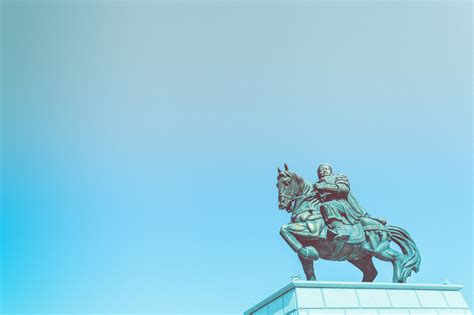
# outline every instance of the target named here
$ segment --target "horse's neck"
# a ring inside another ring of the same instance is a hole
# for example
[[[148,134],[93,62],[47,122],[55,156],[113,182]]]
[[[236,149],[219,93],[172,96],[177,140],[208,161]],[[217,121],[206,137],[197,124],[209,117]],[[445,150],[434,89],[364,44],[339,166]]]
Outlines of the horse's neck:
[[[302,178],[300,176],[298,182],[302,183],[298,185],[298,191],[296,195],[296,196],[300,196],[305,195],[309,193],[313,190],[313,185]]]
[[[299,198],[295,201],[294,206],[292,213],[292,217],[304,212],[312,209],[311,202],[312,196],[307,196],[312,192],[313,188],[313,185],[305,180],[300,180],[301,184],[298,188],[298,193],[296,196],[301,198]]]
[[[302,195],[305,195],[309,193],[313,190],[313,188],[312,184],[304,180],[303,183],[302,191]]]

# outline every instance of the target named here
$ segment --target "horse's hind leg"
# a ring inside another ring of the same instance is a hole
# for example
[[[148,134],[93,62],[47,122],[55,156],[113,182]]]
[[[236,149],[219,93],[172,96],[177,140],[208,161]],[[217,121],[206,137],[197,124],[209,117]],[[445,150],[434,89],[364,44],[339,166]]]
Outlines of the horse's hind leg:
[[[307,280],[316,280],[314,269],[314,267],[313,260],[307,259],[304,258],[299,255],[298,256],[302,264]]]
[[[348,261],[351,263],[363,272],[363,277],[362,281],[365,282],[373,282],[373,281],[376,277],[378,273],[372,260],[372,256],[366,256],[358,260],[353,259]]]
[[[392,281],[395,283],[401,283],[406,282],[402,279],[400,279],[400,265],[404,255],[390,248],[387,249],[382,251],[378,251],[374,253],[374,256],[384,261],[388,261],[392,262],[393,268],[393,277]]]

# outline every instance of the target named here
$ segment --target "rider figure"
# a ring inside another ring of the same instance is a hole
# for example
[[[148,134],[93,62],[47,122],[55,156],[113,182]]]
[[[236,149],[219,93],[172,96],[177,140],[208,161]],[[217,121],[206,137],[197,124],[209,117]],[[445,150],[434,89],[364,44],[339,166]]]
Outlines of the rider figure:
[[[319,180],[314,185],[314,189],[321,202],[320,211],[328,227],[328,232],[333,235],[335,240],[347,240],[350,238],[352,229],[347,226],[361,225],[360,221],[361,217],[367,216],[367,214],[350,193],[350,187],[349,182],[346,176],[341,174],[337,174],[333,175],[332,168],[329,164],[324,163],[319,166],[317,171]]]

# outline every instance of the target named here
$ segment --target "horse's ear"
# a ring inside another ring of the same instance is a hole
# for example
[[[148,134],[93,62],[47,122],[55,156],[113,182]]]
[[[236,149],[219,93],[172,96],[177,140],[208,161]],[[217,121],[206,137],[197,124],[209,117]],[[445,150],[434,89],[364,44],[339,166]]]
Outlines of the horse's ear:
[[[278,168],[280,167],[277,168],[279,175],[281,172],[282,171]]]
[[[285,170],[286,171],[290,170],[289,169],[288,165],[285,163],[284,162]]]

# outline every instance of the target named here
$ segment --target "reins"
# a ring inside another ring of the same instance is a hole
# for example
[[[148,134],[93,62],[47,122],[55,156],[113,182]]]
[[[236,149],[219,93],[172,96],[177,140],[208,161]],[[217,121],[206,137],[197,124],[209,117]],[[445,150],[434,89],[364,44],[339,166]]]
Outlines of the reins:
[[[298,200],[301,199],[306,199],[306,198],[315,196],[316,193],[313,191],[310,192],[305,194],[299,195],[301,196],[296,196],[283,193],[280,194],[280,195],[289,199],[292,201]]]

